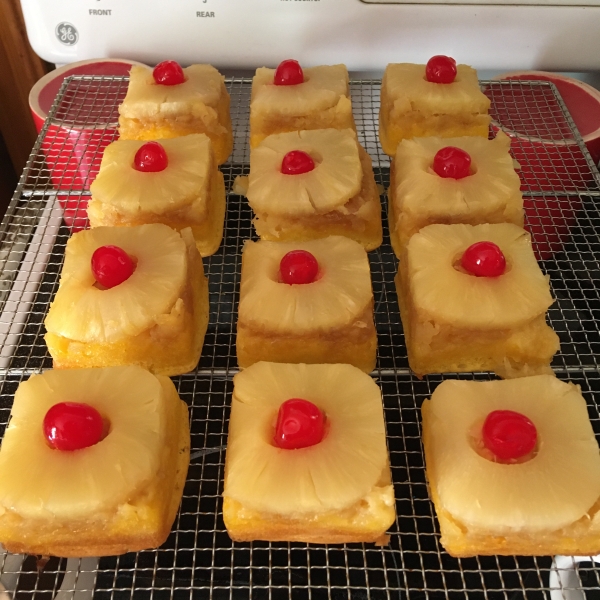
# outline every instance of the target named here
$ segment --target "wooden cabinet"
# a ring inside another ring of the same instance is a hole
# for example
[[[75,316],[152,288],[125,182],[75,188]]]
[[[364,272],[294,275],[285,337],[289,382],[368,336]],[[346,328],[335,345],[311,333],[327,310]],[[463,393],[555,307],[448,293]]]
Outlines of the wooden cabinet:
[[[50,70],[51,66],[36,55],[29,44],[27,37],[19,0],[0,0],[0,213],[3,214],[16,184],[16,178],[21,174],[37,135],[28,104],[28,94],[34,83]]]

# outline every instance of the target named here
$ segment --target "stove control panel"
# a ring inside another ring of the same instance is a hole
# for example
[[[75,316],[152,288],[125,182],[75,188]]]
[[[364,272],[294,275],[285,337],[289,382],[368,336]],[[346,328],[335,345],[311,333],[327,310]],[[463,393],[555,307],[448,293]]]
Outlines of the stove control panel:
[[[446,54],[477,68],[493,70],[537,69],[561,71],[600,71],[600,0],[460,0],[386,0],[189,0],[21,0],[30,42],[35,51],[47,61],[60,64],[94,58],[117,57],[153,64],[165,59],[174,59],[184,64],[207,62],[219,68],[252,69],[262,65],[275,66],[285,58],[295,58],[305,65],[345,63],[351,71],[382,71],[388,62],[424,63],[434,54]]]

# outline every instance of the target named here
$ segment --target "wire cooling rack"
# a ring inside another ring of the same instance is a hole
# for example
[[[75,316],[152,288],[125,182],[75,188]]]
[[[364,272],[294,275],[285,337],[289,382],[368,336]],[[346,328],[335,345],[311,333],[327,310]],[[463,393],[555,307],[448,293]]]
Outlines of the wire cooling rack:
[[[599,598],[600,574],[591,559],[562,559],[555,563],[551,557],[483,557],[454,560],[442,550],[433,506],[428,498],[420,434],[420,406],[444,376],[430,376],[420,381],[410,374],[393,281],[397,268],[384,219],[384,245],[370,256],[375,297],[379,352],[376,372],[383,394],[397,512],[388,547],[358,544],[337,546],[230,542],[220,512],[224,458],[233,375],[237,372],[235,330],[242,242],[253,236],[251,213],[244,199],[229,192],[223,244],[215,255],[204,260],[210,287],[210,321],[201,360],[194,373],[174,378],[181,396],[191,408],[192,459],[180,511],[168,541],[159,549],[116,557],[50,560],[6,554],[0,558],[0,583],[18,598],[97,599],[248,599],[455,599],[561,599]],[[0,430],[7,424],[15,388],[32,373],[52,366],[43,339],[43,320],[57,287],[66,243],[72,232],[86,225],[85,204],[105,146],[116,138],[117,108],[126,93],[127,78],[72,77],[64,83],[34,149],[0,229]],[[600,212],[600,177],[553,85],[545,82],[482,82],[482,88],[492,101],[493,129],[502,128],[512,136],[512,152],[520,167],[527,221],[542,269],[549,274],[556,301],[548,318],[561,339],[561,350],[552,365],[559,377],[581,385],[595,431],[599,435],[600,353]],[[379,81],[355,81],[351,83],[353,105],[360,140],[373,159],[385,211],[387,199],[383,191],[389,184],[389,159],[381,151],[377,137]],[[221,167],[229,191],[236,176],[248,173],[249,80],[233,79],[226,82],[231,95],[235,145],[231,160]],[[469,374],[460,378],[489,379],[489,374]]]

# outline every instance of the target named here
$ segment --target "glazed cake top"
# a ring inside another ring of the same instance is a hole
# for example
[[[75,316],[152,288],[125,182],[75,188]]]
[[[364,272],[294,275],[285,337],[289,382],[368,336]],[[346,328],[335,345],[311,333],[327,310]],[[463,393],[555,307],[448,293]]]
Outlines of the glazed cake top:
[[[245,509],[288,516],[331,512],[348,508],[365,499],[379,485],[388,462],[381,392],[373,379],[355,367],[345,364],[289,364],[258,362],[235,376],[227,450],[224,495],[241,503]],[[280,449],[273,444],[274,428],[280,406],[291,398],[302,398],[312,403],[325,413],[328,431],[321,441],[312,446],[290,450]],[[387,481],[384,489],[388,500],[392,504],[391,487]]]
[[[429,321],[435,324],[476,331],[506,330],[523,326],[543,314],[553,302],[547,277],[542,273],[534,255],[529,234],[524,229],[508,223],[478,225],[456,224],[436,224],[425,227],[411,237],[406,248],[407,274],[411,303],[420,322]],[[466,249],[475,243],[487,240],[497,245],[505,256],[507,266],[504,274],[496,277],[475,277],[460,268],[460,261]]]
[[[424,405],[427,471],[439,498],[437,509],[447,511],[452,518],[475,535],[480,532],[495,535],[506,533],[556,531],[585,517],[600,496],[600,456],[597,442],[589,420],[586,404],[578,386],[563,382],[551,375],[541,375],[510,380],[478,382],[449,380],[442,382]],[[481,429],[488,414],[497,410],[509,410],[523,414],[531,420],[537,431],[537,445],[531,458],[515,465],[496,462],[484,456]]]
[[[328,213],[334,210],[342,211],[345,204],[361,190],[363,175],[356,136],[353,130],[321,129],[277,134],[266,137],[250,154],[250,171],[247,197],[250,205],[257,214],[263,214],[292,217],[303,217]],[[287,153],[298,150],[307,153],[315,161],[315,168],[307,173],[288,175],[281,172],[282,161]]]
[[[294,335],[321,333],[325,335],[335,329],[347,326],[362,326],[358,319],[363,318],[373,299],[369,262],[366,250],[357,242],[342,236],[331,236],[327,238],[303,242],[272,242],[268,241],[246,242],[243,250],[239,308],[239,323],[259,330]],[[319,271],[315,282],[301,285],[289,285],[279,281],[280,260],[291,250],[304,250],[313,254],[319,265]]]
[[[200,217],[207,211],[208,187],[210,176],[210,168],[213,164],[211,142],[206,134],[193,134],[175,138],[158,140],[167,154],[168,164],[164,171],[152,172],[140,172],[133,167],[135,154],[147,142],[135,140],[117,140],[105,148],[99,172],[90,189],[93,199],[116,208],[120,212],[137,218],[146,215],[161,215],[196,203],[195,208]]]
[[[224,78],[213,66],[206,64],[196,64],[182,69],[187,80],[183,83],[171,86],[156,84],[154,80],[152,68],[139,65],[133,66],[130,72],[130,81],[126,96],[118,111],[122,117],[138,119],[146,119],[171,118],[183,115],[195,116],[194,109],[201,105],[216,107],[222,95]]]
[[[107,514],[113,516],[118,509],[143,492],[160,471],[168,425],[168,402],[172,400],[163,382],[171,383],[167,378],[160,378],[137,366],[107,368],[48,370],[20,384],[15,395],[10,421],[0,451],[0,511],[13,511],[23,518],[58,522],[102,518]],[[111,424],[108,434],[95,445],[73,451],[63,451],[51,448],[43,434],[43,421],[48,410],[55,405],[67,401],[84,403],[96,409]]]
[[[454,82],[447,84],[435,83],[427,81],[425,75],[426,65],[406,63],[388,64],[385,71],[382,84],[389,102],[393,103],[394,111],[398,114],[402,114],[417,111],[430,115],[447,114],[453,115],[468,114],[487,114],[490,106],[490,100],[481,92],[476,71],[470,66],[461,64],[457,66],[457,74]]]
[[[148,330],[171,317],[175,322],[183,307],[181,296],[189,280],[188,263],[188,247],[196,248],[190,228],[180,233],[163,224],[155,223],[131,227],[99,227],[74,233],[67,243],[64,262],[58,290],[44,323],[47,331],[80,342],[111,343],[130,338]],[[112,288],[102,289],[98,287],[91,266],[91,257],[97,249],[107,245],[114,245],[125,251],[135,262],[135,269],[129,278]]]
[[[515,170],[513,160],[509,152],[511,138],[499,131],[496,138],[491,140],[476,136],[449,138],[428,137],[402,140],[398,146],[394,163],[395,175],[395,190],[394,197],[396,214],[407,212],[424,216],[457,216],[475,213],[490,214],[509,206],[516,211],[522,208],[523,202],[520,190],[520,179]],[[434,158],[439,150],[448,146],[459,147],[471,156],[471,175],[460,179],[439,177],[432,169]]]
[[[263,67],[257,69],[252,85],[251,110],[256,113],[264,113],[268,112],[286,116],[305,116],[334,107],[342,97],[349,97],[349,78],[347,69],[344,64],[303,68],[304,82],[296,85],[273,85],[275,69]]]

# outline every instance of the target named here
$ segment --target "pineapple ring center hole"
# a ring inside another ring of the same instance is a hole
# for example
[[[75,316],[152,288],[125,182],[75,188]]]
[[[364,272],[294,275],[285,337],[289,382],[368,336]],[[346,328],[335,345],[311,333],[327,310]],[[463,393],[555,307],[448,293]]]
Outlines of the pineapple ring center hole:
[[[474,164],[472,162],[469,168],[469,173],[467,177],[469,177],[475,175],[478,171],[477,166]],[[433,175],[438,176],[434,170],[433,167],[433,162],[432,162],[427,170],[428,174]],[[456,179],[453,181],[460,181],[460,179],[456,180]]]
[[[504,460],[499,458],[490,450],[484,445],[482,434],[484,420],[482,419],[471,426],[467,434],[469,446],[481,457],[491,462],[502,464],[522,464],[528,462],[536,457],[539,451],[540,440],[538,435],[535,447],[530,453],[516,459]]]
[[[290,284],[296,286],[308,286],[317,282],[324,276],[324,272],[319,263],[319,268],[314,280],[308,283]],[[279,263],[277,269],[271,277],[272,281],[279,284],[290,285],[282,281],[279,267]]]
[[[473,277],[477,277],[477,276],[469,272],[462,267],[462,259],[463,255],[466,250],[466,248],[455,256],[452,262],[452,265],[455,270],[463,274]],[[506,255],[505,256],[506,264],[504,272],[500,277],[510,272],[512,268],[512,263]]]
[[[109,435],[112,430],[112,426],[110,420],[106,417],[102,416],[102,425],[103,423],[102,432],[99,442],[98,440],[98,444],[102,441]]]
[[[306,152],[311,158],[315,164],[315,168],[323,162],[323,156],[318,152],[314,150],[311,150]]]

